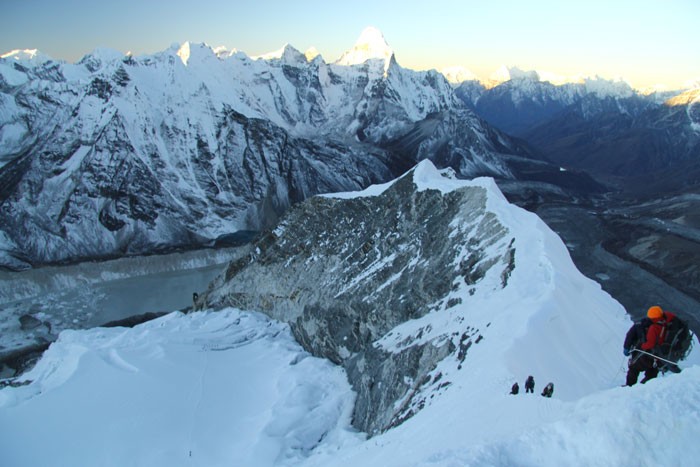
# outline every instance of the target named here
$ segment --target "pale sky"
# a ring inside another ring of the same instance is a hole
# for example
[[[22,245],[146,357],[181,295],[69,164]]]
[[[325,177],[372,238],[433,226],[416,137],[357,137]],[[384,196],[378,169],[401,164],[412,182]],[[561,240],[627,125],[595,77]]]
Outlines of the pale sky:
[[[677,90],[700,78],[700,0],[493,0],[402,0],[396,1],[338,0],[166,0],[0,0],[0,54],[16,49],[37,49],[53,58],[74,62],[97,47],[107,47],[137,55],[162,51],[173,43],[198,42],[240,50],[253,57],[276,50],[288,43],[303,52],[313,45],[328,63],[334,61],[346,50],[351,48],[365,27],[373,26],[381,30],[401,66],[417,70],[462,66],[486,79],[502,65],[549,72],[561,75],[598,75],[610,79],[621,78],[638,88],[662,84]]]

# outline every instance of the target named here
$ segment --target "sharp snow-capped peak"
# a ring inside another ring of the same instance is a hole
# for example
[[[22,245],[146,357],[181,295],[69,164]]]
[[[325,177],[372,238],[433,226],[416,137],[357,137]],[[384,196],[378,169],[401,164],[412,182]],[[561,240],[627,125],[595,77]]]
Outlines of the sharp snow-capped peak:
[[[190,44],[189,42],[185,42],[179,49],[177,53],[181,60],[184,65],[187,65],[190,57],[191,52],[190,48]]]
[[[387,43],[382,33],[376,27],[366,27],[363,31],[352,49],[344,53],[336,62],[336,64],[343,65],[354,65],[361,64],[372,59],[379,59],[384,60],[388,65],[394,53]]]
[[[205,63],[219,59],[225,58],[231,55],[231,53],[227,53],[220,47],[215,48],[205,43],[196,43],[188,41],[179,46],[174,46],[172,48],[185,66],[188,66],[195,62],[200,63]]]

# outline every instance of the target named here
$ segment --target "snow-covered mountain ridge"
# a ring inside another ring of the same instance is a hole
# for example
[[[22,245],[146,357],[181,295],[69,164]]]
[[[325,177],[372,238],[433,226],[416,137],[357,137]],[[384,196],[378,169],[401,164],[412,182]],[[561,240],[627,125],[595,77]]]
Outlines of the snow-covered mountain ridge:
[[[609,101],[614,102],[618,113],[637,115],[640,108],[647,108],[661,105],[667,99],[680,93],[676,92],[644,95],[634,90],[625,82],[608,80],[599,77],[583,79],[576,83],[555,84],[541,78],[537,72],[527,72],[517,69],[511,69],[507,79],[492,86],[486,86],[478,81],[466,81],[456,86],[456,94],[480,115],[495,126],[511,134],[520,135],[542,123],[551,119],[568,108],[585,101],[604,102]],[[586,114],[586,118],[597,115],[593,111]]]
[[[82,92],[96,93],[103,98],[111,97],[113,91],[129,98],[128,93],[100,84],[106,81],[111,84],[116,74],[118,86],[129,88],[130,80],[149,105],[165,110],[179,101],[207,96],[209,101],[200,104],[205,110],[209,105],[211,111],[221,111],[225,105],[249,118],[266,119],[298,136],[332,132],[354,136],[356,131],[365,127],[359,120],[370,119],[372,99],[388,87],[394,102],[384,104],[395,109],[393,126],[422,119],[429,114],[453,107],[455,103],[447,82],[435,71],[417,72],[399,67],[388,45],[381,49],[371,34],[382,34],[371,28],[363,32],[356,46],[334,64],[328,64],[319,56],[311,60],[288,44],[279,52],[254,59],[241,52],[186,42],[154,55],[135,57],[107,49],[98,49],[75,64],[54,61],[45,56],[39,61],[34,55],[20,53],[4,56],[0,67],[3,89],[16,96],[18,86],[34,82],[34,87],[49,87],[46,92],[67,92],[75,98]],[[18,139],[37,129],[25,126],[16,130]],[[27,113],[18,109],[10,109],[20,113],[12,116],[20,124]],[[11,151],[3,145],[3,157]],[[391,137],[385,130],[382,136]]]
[[[595,284],[576,271],[562,242],[537,216],[508,204],[492,180],[481,178],[469,182],[456,179],[453,173],[437,171],[428,160],[394,183],[371,187],[364,192],[313,198],[291,209],[276,229],[251,246],[250,256],[232,263],[201,300],[208,307],[234,307],[257,310],[290,324],[293,334],[306,350],[344,366],[358,396],[353,413],[353,426],[375,435],[404,422],[432,403],[432,399],[449,387],[459,371],[471,372],[473,353],[501,355],[491,344],[502,332],[514,340],[512,349],[502,356],[502,368],[531,368],[533,372],[560,371],[577,377],[576,387],[561,388],[574,399],[600,385],[618,369],[607,365],[605,357],[593,366],[581,361],[575,368],[559,368],[559,357],[549,351],[546,342],[567,336],[573,344],[582,336],[570,335],[579,324],[585,330],[597,323],[603,328],[586,347],[596,347],[596,352],[613,352],[619,345],[611,335],[626,332],[626,312]],[[530,347],[531,317],[517,314],[524,303],[532,303],[547,330],[537,329],[539,345]]]
[[[143,253],[206,243],[237,230],[256,230],[270,226],[290,205],[316,193],[353,190],[394,178],[425,156],[456,169],[462,176],[491,175],[513,179],[514,173],[498,155],[523,153],[518,144],[492,130],[464,107],[442,75],[434,71],[418,72],[401,68],[383,39],[370,29],[346,58],[347,65],[325,63],[320,55],[310,60],[291,46],[266,59],[253,59],[241,52],[213,49],[206,45],[186,43],[149,56],[135,57],[101,49],[73,65],[42,58],[37,54],[16,54],[0,59],[0,199],[0,257],[5,267],[22,268],[32,264]]]
[[[571,107],[587,101],[614,103],[615,112],[635,118],[646,110],[658,108],[670,100],[679,101],[681,95],[697,92],[697,86],[679,90],[655,90],[651,92],[644,92],[633,88],[626,82],[620,79],[610,80],[599,76],[575,78],[571,80],[559,79],[542,72],[522,70],[516,67],[507,67],[503,66],[489,81],[481,81],[465,72],[461,74],[464,78],[457,80],[453,72],[447,71],[446,76],[450,78],[458,96],[481,116],[498,128],[515,135],[522,136],[532,129],[546,122]],[[599,112],[592,110],[583,114],[584,119],[589,120],[598,116]],[[602,104],[607,107],[613,107],[611,104]]]
[[[455,87],[467,82],[472,86],[479,85],[485,89],[490,89],[512,81],[518,82],[524,88],[538,82],[551,84],[564,89],[571,88],[580,88],[583,92],[594,93],[601,97],[628,97],[632,94],[638,94],[644,96],[649,96],[655,100],[662,100],[664,96],[676,95],[685,91],[698,88],[698,83],[693,81],[687,83],[682,89],[669,89],[664,86],[660,86],[649,88],[633,88],[628,82],[621,78],[610,79],[597,75],[587,75],[581,74],[568,77],[545,71],[535,70],[524,70],[516,66],[509,66],[503,65],[486,79],[480,78],[466,68],[461,66],[451,67],[440,70]]]
[[[690,465],[698,454],[698,350],[684,364],[685,371],[630,388],[620,388],[625,369],[621,346],[630,321],[619,304],[576,270],[561,240],[534,215],[507,203],[491,179],[463,181],[425,161],[399,180],[359,192],[312,198],[292,209],[272,235],[250,247],[250,257],[232,263],[205,295],[210,305],[251,304],[291,325],[230,307],[188,314],[174,313],[132,329],[117,328],[63,333],[23,381],[30,384],[0,389],[0,426],[8,427],[0,441],[0,453],[14,465],[277,465],[449,466],[454,465]],[[508,395],[511,384],[529,376],[536,377],[536,394]],[[309,355],[309,351],[339,360],[347,372]],[[556,384],[551,400],[537,394],[548,380]],[[366,423],[379,429],[361,433],[354,428]],[[363,414],[367,400],[378,410]],[[304,345],[304,350],[292,341],[290,332]],[[45,449],[33,449],[38,438]],[[315,339],[303,339],[313,330]]]

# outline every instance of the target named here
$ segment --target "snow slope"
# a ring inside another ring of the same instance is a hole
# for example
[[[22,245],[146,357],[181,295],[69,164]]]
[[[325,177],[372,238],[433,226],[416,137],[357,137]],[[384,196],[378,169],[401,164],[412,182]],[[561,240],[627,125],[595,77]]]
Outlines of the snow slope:
[[[624,379],[623,368],[608,381],[610,388],[567,402],[566,381],[555,378],[555,396],[549,400],[537,395],[550,373],[534,372],[537,383],[535,395],[507,396],[511,382],[486,362],[469,377],[457,382],[441,396],[440,401],[399,427],[368,440],[348,427],[353,395],[342,372],[325,361],[311,357],[293,342],[287,327],[256,314],[229,309],[217,313],[173,314],[133,329],[102,329],[63,333],[27,378],[35,380],[31,385],[0,390],[0,454],[6,467],[49,465],[56,466],[208,466],[337,465],[392,466],[429,465],[552,466],[569,465],[590,466],[693,465],[700,452],[697,439],[700,434],[700,368],[697,364],[681,373],[630,388],[614,387]],[[526,372],[517,374],[522,384]]]
[[[333,430],[348,423],[353,396],[343,372],[326,361],[309,356],[292,339],[287,326],[269,321],[263,315],[227,310],[218,313],[172,314],[134,329],[114,328],[64,332],[39,363],[26,377],[35,381],[30,385],[0,391],[0,455],[4,467],[37,466],[81,466],[275,465],[296,463],[325,437],[331,440]],[[42,449],[35,449],[34,442],[39,442]]]
[[[612,466],[683,466],[696,465],[700,450],[697,442],[699,430],[700,367],[696,365],[678,375],[660,379],[631,388],[622,387],[609,389],[574,402],[565,402],[557,398],[556,385],[553,399],[546,399],[536,394],[513,396],[485,389],[453,391],[443,407],[419,414],[416,420],[369,441],[336,453],[321,454],[311,458],[303,465],[330,466],[367,465],[382,466]]]

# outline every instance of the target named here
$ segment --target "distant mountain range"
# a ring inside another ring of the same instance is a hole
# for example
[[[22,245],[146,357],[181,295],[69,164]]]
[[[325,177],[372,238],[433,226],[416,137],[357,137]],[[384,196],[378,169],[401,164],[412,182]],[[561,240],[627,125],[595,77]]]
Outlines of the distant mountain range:
[[[645,95],[635,91],[623,82],[613,82],[600,79],[586,80],[581,83],[557,85],[541,80],[535,72],[517,74],[510,80],[490,88],[475,80],[463,82],[456,89],[456,94],[479,115],[494,126],[525,141],[538,153],[548,160],[563,167],[585,170],[615,188],[637,194],[653,194],[675,190],[698,190],[700,183],[700,89],[694,89],[680,93],[660,93]]]
[[[74,65],[53,60],[36,51],[15,51],[0,58],[0,265],[14,270],[40,264],[148,253],[213,244],[238,232],[270,228],[291,205],[318,193],[352,190],[393,179],[426,158],[440,167],[452,167],[460,177],[491,176],[498,181],[510,181],[509,192],[520,197],[517,182],[536,183],[525,190],[599,192],[605,189],[585,172],[618,189],[643,179],[646,189],[661,189],[676,177],[672,186],[681,188],[697,184],[698,100],[696,90],[662,103],[659,96],[642,96],[623,83],[594,80],[558,86],[540,80],[538,73],[509,70],[511,80],[490,88],[472,80],[455,87],[438,71],[418,72],[402,68],[379,30],[367,28],[356,44],[335,63],[327,63],[313,50],[304,54],[290,46],[256,59],[241,53],[188,42],[142,58],[100,48]]]
[[[290,205],[318,193],[360,189],[402,174],[420,160],[429,158],[441,167],[451,166],[462,177],[485,175],[507,180],[533,179],[568,185],[595,185],[585,177],[573,181],[554,165],[543,163],[519,142],[483,122],[457,97],[448,81],[436,71],[418,72],[401,68],[380,32],[370,27],[337,63],[328,63],[313,53],[304,54],[289,46],[256,60],[241,52],[210,48],[203,44],[186,43],[153,55],[136,57],[99,49],[75,64],[54,61],[34,51],[13,52],[0,59],[0,244],[0,264],[15,269],[38,264],[146,253],[205,245],[242,230],[259,230],[271,226]]]

